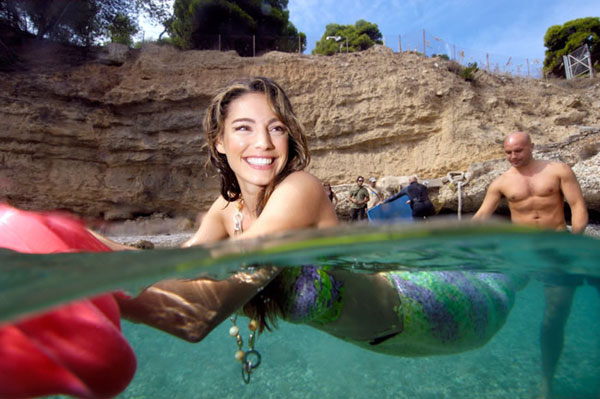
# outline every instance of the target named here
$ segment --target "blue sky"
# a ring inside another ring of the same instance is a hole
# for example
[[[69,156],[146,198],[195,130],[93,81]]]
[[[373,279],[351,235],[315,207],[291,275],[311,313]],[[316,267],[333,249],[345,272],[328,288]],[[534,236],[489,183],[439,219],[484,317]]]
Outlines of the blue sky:
[[[423,29],[433,35],[463,48],[496,54],[531,59],[544,57],[543,37],[548,27],[581,17],[600,16],[600,0],[583,0],[579,1],[561,0],[507,0],[503,1],[491,0],[457,0],[451,1],[427,0],[289,0],[288,7],[290,14],[290,19],[299,31],[306,33],[309,41],[319,41],[328,23],[353,24],[360,18],[377,24],[387,43],[393,47],[390,38],[421,31]],[[309,43],[310,48],[314,47],[314,43]]]
[[[592,16],[600,17],[600,0],[517,0],[453,0],[449,1],[437,0],[289,0],[288,7],[291,21],[300,32],[304,32],[307,36],[309,50],[314,48],[314,43],[320,39],[328,23],[353,24],[361,18],[378,25],[379,29],[386,39],[386,43],[396,50],[398,35],[415,35],[423,29],[428,33],[444,40],[461,48],[498,55],[544,60],[543,36],[549,27],[577,18]],[[147,39],[159,36],[160,28],[143,25]]]

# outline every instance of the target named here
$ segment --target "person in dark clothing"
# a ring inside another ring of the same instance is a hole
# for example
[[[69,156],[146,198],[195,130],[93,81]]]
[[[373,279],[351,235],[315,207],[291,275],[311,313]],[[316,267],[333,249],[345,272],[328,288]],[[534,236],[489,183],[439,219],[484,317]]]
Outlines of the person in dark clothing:
[[[334,206],[335,207],[337,206],[338,200],[337,195],[333,191],[331,188],[331,187],[330,183],[324,182],[323,185],[324,190],[328,196],[328,197]]]
[[[409,185],[396,194],[384,201],[384,203],[389,203],[405,195],[409,197],[408,203],[410,204],[413,218],[424,218],[435,215],[435,209],[428,196],[428,190],[425,185],[418,183],[416,176],[411,176],[409,180]]]

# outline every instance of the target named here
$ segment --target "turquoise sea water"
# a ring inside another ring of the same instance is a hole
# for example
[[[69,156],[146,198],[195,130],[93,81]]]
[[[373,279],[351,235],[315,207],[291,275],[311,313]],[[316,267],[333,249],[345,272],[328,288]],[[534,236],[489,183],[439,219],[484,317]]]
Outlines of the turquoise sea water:
[[[133,382],[120,397],[125,398],[334,398],[407,398],[416,399],[451,398],[538,398],[541,373],[539,330],[544,307],[543,286],[534,280],[519,295],[505,327],[483,348],[456,355],[419,358],[407,358],[388,356],[364,350],[306,326],[283,323],[273,333],[265,332],[257,339],[256,348],[262,353],[262,364],[254,371],[250,385],[244,384],[241,377],[240,364],[232,358],[237,345],[227,333],[231,323],[225,322],[200,343],[190,344],[156,330],[124,322],[123,329],[138,355],[139,367]],[[577,290],[566,332],[565,347],[555,379],[556,398],[600,398],[600,298],[595,288],[584,286]],[[240,319],[238,323],[245,339],[247,331]]]
[[[206,276],[223,277],[239,268],[263,262],[291,265],[319,263],[363,273],[381,270],[463,270],[526,273],[532,277],[525,289],[517,293],[516,302],[505,326],[482,348],[455,355],[408,358],[383,355],[362,349],[309,327],[282,322],[273,333],[265,332],[257,339],[256,348],[262,355],[262,364],[255,371],[248,386],[242,380],[241,365],[232,358],[238,346],[228,332],[231,323],[226,321],[200,343],[192,344],[148,327],[123,321],[123,330],[138,356],[138,370],[133,381],[119,398],[344,398],[538,398],[541,375],[539,331],[544,309],[543,286],[535,278],[546,271],[600,276],[600,240],[554,232],[538,232],[510,225],[434,225],[420,226],[335,229],[328,232],[289,235],[264,241],[229,243],[196,249],[113,254],[29,255],[0,252],[0,289],[3,293],[0,309],[0,320],[9,320],[16,315],[54,303],[109,289],[124,288],[135,291],[144,284],[169,276]],[[566,332],[565,347],[555,379],[555,391],[558,398],[600,398],[600,297],[595,288],[585,285],[577,290]],[[246,318],[237,321],[243,337],[247,340]]]

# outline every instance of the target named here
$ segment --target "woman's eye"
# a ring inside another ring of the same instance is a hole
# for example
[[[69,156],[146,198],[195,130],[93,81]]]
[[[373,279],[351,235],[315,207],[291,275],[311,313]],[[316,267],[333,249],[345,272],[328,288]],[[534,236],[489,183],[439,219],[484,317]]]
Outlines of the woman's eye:
[[[238,125],[233,127],[234,131],[238,131],[243,132],[250,131],[250,130],[249,126],[245,125]]]
[[[270,128],[270,132],[274,134],[283,134],[287,133],[287,129],[285,126],[281,125],[275,125],[277,126],[273,126]]]

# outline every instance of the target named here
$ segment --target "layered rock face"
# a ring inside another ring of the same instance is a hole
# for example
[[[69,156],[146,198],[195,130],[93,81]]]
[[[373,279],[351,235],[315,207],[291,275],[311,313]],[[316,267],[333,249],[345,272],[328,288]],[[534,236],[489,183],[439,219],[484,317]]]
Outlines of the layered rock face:
[[[15,70],[0,72],[0,198],[20,207],[31,209],[66,209],[87,217],[100,217],[111,220],[160,213],[172,216],[191,216],[207,208],[219,192],[213,169],[206,167],[208,152],[201,125],[206,105],[218,89],[236,78],[257,75],[271,77],[285,88],[301,121],[305,124],[313,159],[309,171],[334,185],[353,182],[357,175],[382,177],[418,174],[422,180],[442,177],[453,171],[468,171],[487,161],[502,158],[502,139],[513,130],[528,131],[536,144],[556,149],[555,158],[563,148],[575,147],[567,138],[583,134],[580,126],[587,126],[585,142],[570,161],[579,177],[589,203],[600,210],[598,165],[600,113],[599,80],[568,83],[495,76],[479,71],[471,83],[454,73],[455,66],[447,61],[411,53],[393,53],[390,49],[378,46],[361,53],[335,55],[331,57],[270,53],[258,58],[242,58],[233,53],[206,51],[179,51],[165,46],[147,45],[138,51],[114,47],[93,50],[87,53],[54,45],[26,42],[18,49],[21,62]],[[471,173],[465,194],[469,209],[477,208],[485,189],[484,173]],[[445,187],[439,188],[438,207],[456,208],[452,193],[444,195]]]

